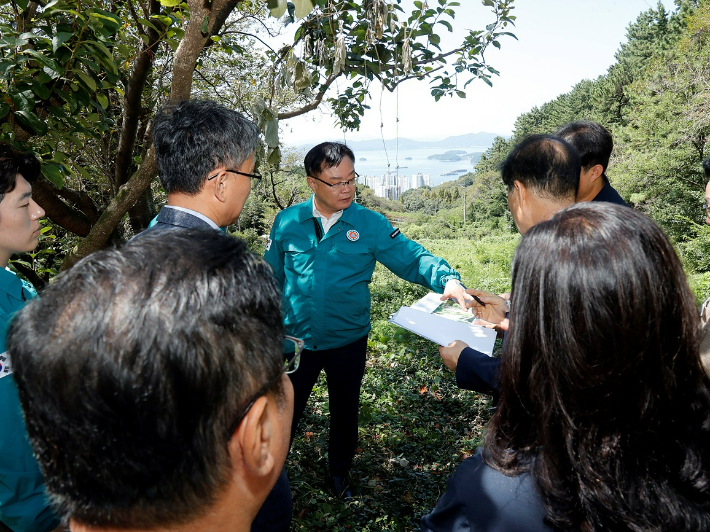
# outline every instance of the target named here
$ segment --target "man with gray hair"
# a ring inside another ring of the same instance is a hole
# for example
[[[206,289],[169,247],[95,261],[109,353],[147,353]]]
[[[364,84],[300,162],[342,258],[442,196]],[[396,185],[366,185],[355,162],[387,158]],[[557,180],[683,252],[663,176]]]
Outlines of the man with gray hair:
[[[280,311],[280,292],[266,262],[249,251],[243,241],[213,230],[171,228],[150,231],[120,247],[95,252],[61,275],[39,297],[28,303],[11,323],[7,343],[30,438],[54,507],[73,532],[131,530],[135,532],[246,532],[280,474],[288,450],[293,409],[293,390],[286,373],[297,369],[302,342],[283,335]]]
[[[151,225],[164,226],[219,228],[228,226],[236,221],[249,195],[252,181],[257,181],[262,177],[255,169],[255,153],[258,143],[259,130],[255,124],[237,112],[210,100],[189,100],[176,103],[170,103],[159,112],[154,121],[153,138],[160,180],[168,196],[167,204]]]

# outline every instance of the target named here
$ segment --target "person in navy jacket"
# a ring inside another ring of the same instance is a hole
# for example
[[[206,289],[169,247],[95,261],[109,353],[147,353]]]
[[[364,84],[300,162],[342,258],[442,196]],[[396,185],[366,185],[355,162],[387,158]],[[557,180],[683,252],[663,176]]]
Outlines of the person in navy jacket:
[[[518,230],[524,235],[533,225],[549,218],[563,208],[573,204],[576,198],[581,170],[581,162],[577,151],[566,141],[551,135],[534,135],[524,139],[510,153],[502,165],[502,178],[508,189],[508,204]],[[455,373],[458,386],[462,388],[494,395],[498,388],[498,367],[500,360],[476,351],[463,342],[458,340],[446,346],[438,347],[444,364]],[[480,318],[496,326],[505,320],[508,301],[494,294],[474,289],[467,289],[467,293],[475,295],[487,305],[481,306],[475,300],[466,302]]]

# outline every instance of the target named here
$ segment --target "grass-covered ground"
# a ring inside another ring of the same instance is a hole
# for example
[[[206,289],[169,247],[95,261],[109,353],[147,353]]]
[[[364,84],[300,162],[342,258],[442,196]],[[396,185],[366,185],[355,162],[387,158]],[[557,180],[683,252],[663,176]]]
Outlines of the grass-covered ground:
[[[287,462],[294,499],[293,531],[419,531],[419,517],[431,510],[446,487],[446,482],[460,462],[473,453],[481,442],[490,416],[490,399],[486,396],[458,389],[452,373],[442,365],[435,345],[387,322],[387,318],[401,306],[411,304],[428,291],[424,288],[404,282],[379,265],[371,285],[373,328],[369,338],[367,368],[362,389],[359,445],[352,472],[359,493],[352,502],[345,503],[332,498],[326,488],[328,416],[327,391],[323,377],[316,386]],[[510,290],[510,263],[520,236],[482,236],[473,240],[421,240],[422,244],[433,253],[444,258],[461,273],[465,284],[497,293]],[[689,272],[689,281],[699,303],[710,293],[710,274]]]

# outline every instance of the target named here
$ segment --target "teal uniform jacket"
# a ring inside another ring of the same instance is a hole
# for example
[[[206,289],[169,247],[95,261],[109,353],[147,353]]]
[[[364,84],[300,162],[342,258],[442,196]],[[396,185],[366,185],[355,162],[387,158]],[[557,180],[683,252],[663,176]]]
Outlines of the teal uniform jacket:
[[[5,340],[9,323],[14,313],[36,294],[33,288],[9,271],[0,268],[0,354],[0,446],[0,521],[15,532],[43,532],[54,529],[59,523],[46,500],[43,478],[28,441],[16,387],[6,349]]]
[[[370,331],[370,312],[371,302],[369,286],[377,260],[405,280],[423,285],[438,293],[442,294],[446,281],[461,278],[442,258],[435,257],[419,244],[404,237],[384,216],[354,203],[343,211],[342,216],[318,242],[315,223],[321,224],[313,215],[313,197],[306,201],[288,208],[278,214],[273,224],[265,255],[283,291],[283,307],[285,326],[288,333],[304,340],[308,350],[321,350],[341,347],[361,338]]]

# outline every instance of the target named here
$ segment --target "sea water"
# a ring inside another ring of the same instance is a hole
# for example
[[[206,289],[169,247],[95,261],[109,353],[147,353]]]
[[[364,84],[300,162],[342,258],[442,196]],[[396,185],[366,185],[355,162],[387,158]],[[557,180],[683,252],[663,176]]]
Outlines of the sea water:
[[[473,167],[487,147],[483,146],[473,146],[465,148],[447,148],[443,147],[400,150],[393,149],[383,150],[354,150],[356,172],[362,176],[380,176],[388,172],[395,175],[411,177],[415,173],[429,174],[432,186],[438,185],[444,182],[458,179],[464,172],[457,173],[453,175],[441,175],[456,170],[472,171]],[[426,158],[431,155],[441,154],[454,149],[476,154],[473,159],[467,158],[458,161],[444,161]]]

